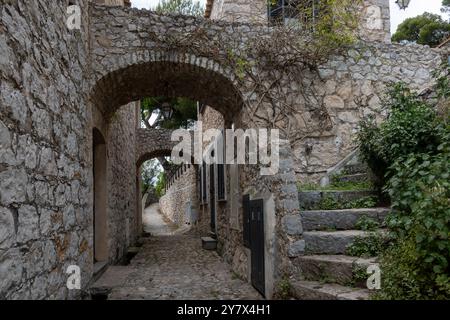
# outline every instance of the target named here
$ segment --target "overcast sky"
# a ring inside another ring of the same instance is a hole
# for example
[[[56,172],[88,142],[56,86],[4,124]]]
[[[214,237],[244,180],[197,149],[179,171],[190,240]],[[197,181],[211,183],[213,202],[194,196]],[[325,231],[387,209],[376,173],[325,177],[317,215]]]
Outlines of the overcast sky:
[[[410,6],[405,10],[400,10],[396,4],[395,5],[395,0],[390,0],[391,12],[391,30],[392,34],[396,30],[398,25],[407,18],[416,16],[426,12],[441,14],[440,9],[443,0],[411,0]],[[132,0],[133,6],[140,8],[146,8],[148,9],[156,6],[159,0]],[[201,3],[204,4],[206,0],[200,0]]]

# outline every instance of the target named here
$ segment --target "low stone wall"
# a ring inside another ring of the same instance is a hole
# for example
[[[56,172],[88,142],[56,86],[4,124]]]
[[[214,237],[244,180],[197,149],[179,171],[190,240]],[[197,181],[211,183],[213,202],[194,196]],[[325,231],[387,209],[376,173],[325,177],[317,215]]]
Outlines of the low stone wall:
[[[197,170],[195,166],[182,166],[174,175],[172,179],[170,179],[166,193],[160,200],[160,206],[162,214],[177,225],[182,226],[190,221],[190,211],[195,215],[195,211],[198,217],[199,212],[198,207],[198,194],[196,182],[197,176]]]

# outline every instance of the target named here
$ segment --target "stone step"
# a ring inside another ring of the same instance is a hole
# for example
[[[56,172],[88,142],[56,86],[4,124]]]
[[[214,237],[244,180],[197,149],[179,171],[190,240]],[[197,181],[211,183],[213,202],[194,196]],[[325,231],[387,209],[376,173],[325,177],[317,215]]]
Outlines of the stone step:
[[[109,266],[103,274],[96,280],[93,283],[89,288],[89,292],[93,300],[107,300],[110,293],[112,289],[123,286],[126,282],[129,275],[136,271],[134,268],[127,266]]]
[[[354,174],[363,173],[367,173],[368,171],[368,166],[362,163],[356,163],[354,164],[348,164],[343,167],[343,171],[348,174]]]
[[[378,265],[376,257],[367,259],[347,256],[345,255],[312,255],[308,256],[301,256],[296,259],[294,263],[301,269],[301,277],[309,281],[320,281],[327,280],[327,282],[335,283],[343,285],[350,285],[353,287],[357,287],[366,288],[366,282],[369,275],[366,275],[367,267],[371,265]]]
[[[359,199],[371,196],[375,196],[378,194],[374,191],[370,190],[352,190],[350,191],[299,191],[298,196],[301,209],[306,210],[312,209],[316,206],[323,200],[327,198],[331,198],[337,201],[342,202],[350,202]]]
[[[93,280],[95,281],[99,279],[107,269],[109,265],[108,261],[105,261],[101,262],[96,262],[94,263],[93,274]]]
[[[370,291],[367,289],[356,288],[348,287],[336,284],[324,284],[319,282],[311,281],[293,281],[291,288],[291,295],[295,298],[299,300],[368,300],[370,297]]]
[[[308,231],[303,233],[303,238],[305,241],[306,246],[305,248],[305,252],[311,254],[345,254],[348,246],[352,244],[356,237],[366,237],[370,235],[370,233],[364,231],[354,230],[347,230],[345,231],[336,231],[332,232],[322,231]]]
[[[202,242],[202,248],[205,250],[216,250],[217,248],[217,240],[212,238],[213,237],[203,237],[201,238]]]
[[[382,226],[386,217],[390,213],[390,208],[370,208],[366,209],[355,209],[333,210],[321,210],[303,211],[301,212],[302,222],[302,226],[305,231],[319,230],[328,230],[332,229],[339,230],[348,230],[355,229],[358,221],[363,217],[370,218],[380,223],[380,226]]]
[[[356,174],[351,174],[335,177],[334,176],[332,180],[335,182],[361,182],[368,181],[369,179],[369,175],[366,173],[358,173]]]

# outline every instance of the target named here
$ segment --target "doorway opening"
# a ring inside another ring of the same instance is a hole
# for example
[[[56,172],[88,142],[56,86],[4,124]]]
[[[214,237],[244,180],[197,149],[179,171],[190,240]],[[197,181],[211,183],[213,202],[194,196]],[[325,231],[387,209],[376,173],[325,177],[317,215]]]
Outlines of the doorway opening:
[[[93,131],[93,166],[94,206],[93,224],[94,240],[94,265],[108,261],[108,241],[107,218],[107,156],[106,143],[104,137],[98,129],[94,128]]]

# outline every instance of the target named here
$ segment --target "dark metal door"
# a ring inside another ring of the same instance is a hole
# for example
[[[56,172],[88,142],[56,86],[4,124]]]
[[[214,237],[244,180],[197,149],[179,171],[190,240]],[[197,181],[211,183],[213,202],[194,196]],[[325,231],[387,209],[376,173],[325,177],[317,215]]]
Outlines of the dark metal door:
[[[250,231],[251,239],[250,243],[251,249],[251,265],[252,273],[251,271],[252,285],[263,295],[265,295],[265,283],[264,250],[264,205],[263,200],[254,200],[250,202]]]
[[[214,165],[211,165],[210,168],[210,212],[211,218],[210,216],[211,222],[211,230],[214,234],[216,231],[216,222],[215,224],[216,217],[216,213],[215,184],[215,174]]]

